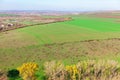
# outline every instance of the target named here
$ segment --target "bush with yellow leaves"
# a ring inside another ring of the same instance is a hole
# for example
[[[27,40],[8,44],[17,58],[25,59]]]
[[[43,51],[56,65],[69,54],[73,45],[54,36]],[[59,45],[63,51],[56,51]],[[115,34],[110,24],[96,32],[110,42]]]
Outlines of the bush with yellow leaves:
[[[76,65],[72,65],[70,66],[66,66],[67,78],[71,80],[78,80],[79,74],[78,70]]]
[[[17,68],[19,70],[20,74],[21,77],[25,80],[35,80],[36,79],[35,74],[35,73],[38,69],[38,65],[36,63],[32,62],[27,62],[29,63],[25,63],[21,66]]]

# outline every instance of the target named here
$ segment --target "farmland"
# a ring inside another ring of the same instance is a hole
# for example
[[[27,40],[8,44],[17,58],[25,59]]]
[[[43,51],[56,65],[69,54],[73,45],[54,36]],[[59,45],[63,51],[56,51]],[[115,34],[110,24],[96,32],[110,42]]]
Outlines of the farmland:
[[[64,17],[70,17],[73,19],[69,21],[66,21],[62,22],[52,23],[41,25],[28,26],[28,27],[21,28],[0,33],[0,68],[5,70],[15,68],[25,62],[29,62],[32,61],[38,63],[42,68],[44,62],[52,60],[59,60],[63,62],[65,64],[71,64],[76,63],[83,60],[94,59],[94,60],[103,59],[107,60],[111,59],[120,62],[120,22],[118,22],[120,19],[111,17],[110,18],[91,14],[83,14],[81,15],[77,15],[61,16]]]

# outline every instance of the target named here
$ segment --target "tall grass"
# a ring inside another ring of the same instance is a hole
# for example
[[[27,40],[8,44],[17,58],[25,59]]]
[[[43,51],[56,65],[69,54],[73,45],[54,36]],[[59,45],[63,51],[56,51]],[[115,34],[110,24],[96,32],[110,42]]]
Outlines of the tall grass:
[[[120,78],[120,64],[119,66],[118,62],[112,61],[101,61],[103,60],[99,61],[90,60],[86,61],[82,61],[74,65],[67,66],[65,67],[61,62],[60,64],[54,61],[48,62],[45,64],[45,71],[47,78],[47,80],[119,80]]]

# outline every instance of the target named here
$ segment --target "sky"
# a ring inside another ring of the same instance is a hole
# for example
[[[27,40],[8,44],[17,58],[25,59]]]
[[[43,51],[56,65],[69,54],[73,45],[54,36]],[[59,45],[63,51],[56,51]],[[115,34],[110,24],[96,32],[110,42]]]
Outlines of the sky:
[[[0,0],[0,10],[50,10],[65,11],[88,11],[103,10],[120,10],[120,0]]]

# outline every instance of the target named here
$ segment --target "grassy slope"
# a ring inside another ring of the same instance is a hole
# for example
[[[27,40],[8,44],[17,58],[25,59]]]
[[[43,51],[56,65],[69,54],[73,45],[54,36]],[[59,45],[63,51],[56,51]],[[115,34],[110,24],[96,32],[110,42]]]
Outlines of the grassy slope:
[[[45,46],[41,46],[44,44],[57,43],[70,42],[93,39],[99,39],[112,38],[116,38],[120,37],[120,27],[120,23],[115,23],[114,20],[106,19],[85,17],[85,16],[80,17],[76,16],[78,17],[73,17],[74,19],[73,21],[57,23],[50,24],[44,25],[35,26],[29,27],[24,28],[11,31],[8,31],[7,34],[0,33],[0,68],[13,68],[23,63],[24,62],[31,61],[35,61],[39,63],[40,64],[45,61],[55,59],[57,60],[58,58],[62,60],[64,60],[65,63],[70,63],[74,58],[74,53],[72,53],[68,55],[69,52],[66,52],[69,50],[59,48],[59,46],[55,46],[51,48]],[[80,59],[80,60],[89,58],[89,56],[79,56],[76,58],[75,56],[75,59],[76,61]],[[62,56],[67,56],[67,58],[65,57],[62,58]],[[58,47],[58,49],[55,48]],[[119,58],[120,57],[116,58],[119,59]],[[77,53],[80,54],[82,53]],[[91,57],[94,58],[96,57]]]
[[[113,37],[116,38],[120,37],[119,33],[120,30],[119,25],[120,27],[120,23],[116,23],[113,21],[109,19],[110,20],[106,19],[107,20],[103,19],[94,18],[82,17],[76,17],[78,18],[74,17],[76,18],[72,21],[57,23],[49,24],[45,25],[41,25],[37,26],[39,25],[32,27],[28,27],[21,29],[15,30],[17,31],[12,31],[8,32],[8,34],[4,36],[3,37],[0,41],[5,41],[4,39],[9,36],[6,36],[11,34],[11,36],[12,36],[11,32],[12,33],[16,35],[12,37],[12,38],[18,35],[15,34],[17,33],[19,35],[25,35],[20,38],[22,39],[26,39],[24,38],[29,36],[30,37],[25,40],[26,41],[29,43],[30,42],[31,44],[31,40],[32,38],[32,42],[39,44],[46,44],[55,43],[70,42],[83,40],[96,39],[113,38]],[[6,41],[7,42],[10,42],[10,39]],[[1,43],[5,43],[6,42],[1,42]],[[20,42],[23,43],[23,41]],[[16,40],[18,40],[17,38]],[[13,44],[12,42],[11,44]]]

